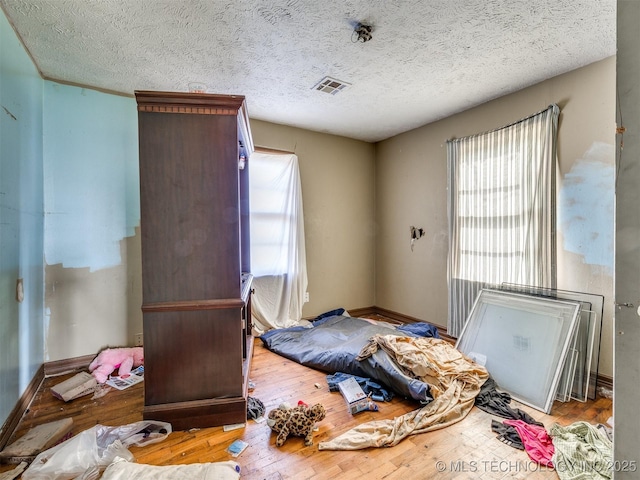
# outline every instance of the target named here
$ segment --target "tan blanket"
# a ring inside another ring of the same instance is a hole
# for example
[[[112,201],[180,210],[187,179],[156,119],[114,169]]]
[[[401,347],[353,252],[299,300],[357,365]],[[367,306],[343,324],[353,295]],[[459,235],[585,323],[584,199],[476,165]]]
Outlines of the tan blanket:
[[[104,480],[238,480],[240,477],[240,469],[238,464],[233,461],[179,465],[159,466],[154,466],[123,461],[116,461],[108,467],[101,478]]]
[[[319,444],[319,450],[353,450],[371,447],[389,447],[397,444],[405,437],[446,427],[463,419],[471,409],[483,383],[489,378],[485,368],[475,363],[444,340],[431,338],[418,338],[375,335],[360,353],[358,359],[362,359],[373,354],[378,348],[382,348],[408,374],[429,384],[434,400],[423,407],[393,419],[368,422],[360,425],[331,440]]]

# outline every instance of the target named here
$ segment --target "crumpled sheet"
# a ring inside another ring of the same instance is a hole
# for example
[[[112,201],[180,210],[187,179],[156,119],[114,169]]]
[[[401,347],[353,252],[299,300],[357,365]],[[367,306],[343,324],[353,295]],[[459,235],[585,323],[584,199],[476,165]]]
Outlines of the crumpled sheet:
[[[179,465],[155,466],[128,462],[126,461],[114,461],[106,470],[101,478],[103,480],[194,480],[198,479],[203,480],[236,480],[240,478],[240,467],[237,463],[233,461]]]
[[[368,422],[360,425],[331,440],[319,443],[319,450],[354,450],[372,447],[389,447],[395,445],[408,436],[427,432],[447,427],[463,419],[471,410],[482,385],[489,377],[485,368],[477,364],[456,349],[449,343],[440,339],[426,338],[401,337],[390,335],[375,335],[361,351],[358,359],[366,358],[381,348],[409,375],[429,384],[434,400],[423,407],[393,419]]]

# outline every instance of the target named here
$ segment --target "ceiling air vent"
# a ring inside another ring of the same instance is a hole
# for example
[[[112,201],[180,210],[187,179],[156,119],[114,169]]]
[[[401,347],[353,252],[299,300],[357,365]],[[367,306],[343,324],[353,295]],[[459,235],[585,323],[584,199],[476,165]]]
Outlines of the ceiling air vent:
[[[325,77],[313,87],[316,90],[320,91],[334,95],[338,93],[342,90],[351,85],[351,84],[327,76]]]

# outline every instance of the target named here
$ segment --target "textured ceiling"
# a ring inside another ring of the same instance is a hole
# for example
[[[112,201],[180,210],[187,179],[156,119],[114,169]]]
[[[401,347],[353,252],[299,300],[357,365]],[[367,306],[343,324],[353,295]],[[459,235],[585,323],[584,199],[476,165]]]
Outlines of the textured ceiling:
[[[0,4],[44,78],[131,95],[134,90],[187,91],[189,82],[205,83],[208,92],[246,95],[249,115],[253,118],[376,142],[615,54],[616,0],[277,0],[0,0]],[[336,95],[316,91],[313,87],[327,75],[351,84]],[[373,25],[372,40],[365,43],[353,42],[353,28],[358,22]]]

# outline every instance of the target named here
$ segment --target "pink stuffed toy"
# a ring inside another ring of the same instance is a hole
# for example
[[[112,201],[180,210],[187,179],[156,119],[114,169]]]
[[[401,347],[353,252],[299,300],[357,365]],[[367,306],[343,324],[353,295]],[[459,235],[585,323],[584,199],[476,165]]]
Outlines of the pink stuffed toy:
[[[98,383],[104,383],[112,372],[117,368],[119,376],[125,376],[129,375],[133,367],[137,367],[144,364],[144,360],[143,347],[125,347],[121,348],[107,348],[99,353],[89,366],[89,370],[96,379]]]

